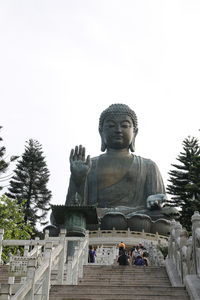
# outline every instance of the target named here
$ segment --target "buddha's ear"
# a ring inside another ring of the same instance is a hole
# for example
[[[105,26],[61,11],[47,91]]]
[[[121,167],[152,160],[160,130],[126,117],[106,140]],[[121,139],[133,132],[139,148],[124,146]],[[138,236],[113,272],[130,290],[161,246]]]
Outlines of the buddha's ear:
[[[107,147],[104,141],[103,135],[104,134],[100,133],[101,137],[101,151],[104,152],[105,151]]]
[[[131,152],[135,152],[135,139],[137,135],[138,131],[138,128],[134,130],[134,135],[131,143],[129,147]]]

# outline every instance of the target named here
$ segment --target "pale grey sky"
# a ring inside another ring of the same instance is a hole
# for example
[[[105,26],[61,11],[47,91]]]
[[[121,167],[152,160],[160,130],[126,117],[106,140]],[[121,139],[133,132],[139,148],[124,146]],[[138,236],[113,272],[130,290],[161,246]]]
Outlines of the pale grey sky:
[[[20,155],[24,150],[25,141],[31,138],[37,139],[42,145],[51,174],[49,186],[53,193],[52,204],[64,204],[68,186],[69,174],[69,154],[71,148],[78,144],[82,144],[86,147],[87,153],[93,156],[100,154],[100,140],[98,132],[98,119],[100,114],[106,107],[115,102],[128,104],[137,113],[139,124],[139,132],[136,142],[136,154],[155,160],[163,176],[165,184],[167,184],[168,172],[182,148],[181,142],[190,134],[199,138],[200,60],[200,1],[189,0],[177,1],[108,0],[48,0],[0,0],[0,93],[1,123],[4,128],[1,132],[8,154]]]

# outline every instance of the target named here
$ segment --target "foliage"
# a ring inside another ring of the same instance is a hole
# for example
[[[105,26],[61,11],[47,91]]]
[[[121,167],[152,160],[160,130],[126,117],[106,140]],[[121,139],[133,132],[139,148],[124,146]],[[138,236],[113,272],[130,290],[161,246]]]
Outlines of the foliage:
[[[11,199],[4,195],[0,197],[0,228],[4,228],[4,239],[30,239],[33,232],[33,231],[30,224],[25,224],[24,221],[24,215],[23,208],[25,201],[23,201],[19,205],[16,200]],[[17,249],[20,249],[17,247],[4,247],[2,255],[3,260],[6,262],[8,258],[8,254],[9,252],[16,253]]]
[[[198,139],[194,137],[187,137],[183,142],[183,150],[180,154],[177,159],[181,164],[171,164],[175,169],[169,172],[170,177],[169,182],[172,183],[167,186],[167,192],[173,196],[169,204],[180,208],[180,215],[179,219],[182,225],[189,231],[191,230],[191,218],[195,210],[200,210],[200,148],[198,143]]]
[[[7,172],[10,162],[11,162],[17,159],[18,158],[17,156],[13,156],[8,160],[6,160],[5,153],[6,153],[6,149],[5,146],[0,146],[0,182],[7,181],[5,180],[9,179],[10,175],[7,176],[3,175]],[[3,140],[1,136],[0,138],[0,142],[4,141]],[[0,190],[4,187],[0,185]],[[2,127],[3,126],[0,126],[0,131]]]
[[[168,253],[168,246],[159,245],[158,248],[161,252],[163,255],[164,259],[167,257]]]
[[[14,171],[14,175],[11,180],[7,195],[11,198],[16,199],[20,204],[25,198],[26,202],[23,204],[24,208],[24,220],[26,224],[30,223],[36,230],[36,224],[44,225],[48,222],[43,221],[46,219],[47,212],[50,208],[49,204],[51,197],[51,191],[47,187],[47,182],[48,184],[50,174],[47,168],[46,162],[43,153],[41,144],[37,140],[30,139],[25,146],[25,151],[22,155],[21,159],[17,163],[16,168]]]

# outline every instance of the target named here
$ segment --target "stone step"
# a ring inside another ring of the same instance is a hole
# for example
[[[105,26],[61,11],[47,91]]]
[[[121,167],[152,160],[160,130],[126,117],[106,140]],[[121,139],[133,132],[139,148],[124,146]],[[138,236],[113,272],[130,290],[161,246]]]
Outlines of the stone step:
[[[114,286],[118,286],[120,285],[124,287],[128,285],[137,286],[143,286],[147,284],[149,285],[156,286],[159,284],[156,282],[148,282],[150,283],[142,282],[137,282],[133,283],[131,282],[125,283],[120,284],[120,282],[111,282],[113,283],[109,282],[109,283],[104,282],[100,282],[99,284],[98,282],[98,285],[102,287],[103,286],[110,286],[112,284]],[[78,284],[81,286],[88,285],[88,282],[82,282]],[[171,284],[169,283],[164,283],[166,287],[171,287]],[[95,283],[90,283],[91,286],[95,286],[97,285],[97,282],[93,282]]]
[[[138,267],[136,267],[132,266],[134,267],[127,267],[111,269],[110,270],[93,268],[89,269],[86,269],[84,266],[84,275],[89,274],[105,274],[103,273],[111,274],[115,273],[122,274],[148,274],[153,273],[157,276],[160,274],[166,274],[166,271],[162,269],[160,270],[156,270],[152,269],[149,267],[142,267],[144,266]]]
[[[72,293],[76,292],[78,294],[84,293],[91,294],[89,293],[98,294],[99,294],[100,291],[102,294],[107,294],[109,293],[116,294],[120,293],[127,294],[134,292],[138,292],[136,293],[142,292],[149,293],[153,293],[157,292],[159,294],[167,293],[168,294],[174,294],[172,293],[179,294],[184,294],[185,292],[185,288],[183,287],[169,287],[157,285],[158,286],[147,286],[143,287],[128,285],[122,288],[119,286],[112,286],[106,287],[102,291],[102,288],[97,285],[92,287],[90,286],[92,285],[83,286],[71,285],[65,286],[67,285],[60,285],[58,286],[53,286],[51,290],[51,293],[58,294],[68,293]]]
[[[108,270],[119,269],[130,269],[135,268],[139,270],[139,269],[144,268],[154,270],[154,271],[159,270],[165,270],[165,267],[163,266],[150,266],[146,267],[142,266],[133,266],[129,265],[125,266],[115,265],[101,265],[89,264],[91,265],[86,265],[85,264],[84,269],[96,270],[94,269],[102,269],[100,270],[104,269],[108,271]]]
[[[130,278],[119,278],[111,277],[109,278],[98,278],[100,279],[92,278],[84,278],[79,280],[79,282],[90,282],[88,283],[94,282],[98,282],[96,283],[103,282],[128,282],[132,283],[137,282],[160,282],[158,283],[167,282],[165,283],[169,282],[169,279],[167,278],[160,279],[156,278],[134,278],[136,279]]]
[[[152,273],[156,275],[154,276],[158,276],[164,274],[166,275],[167,274],[166,271],[163,270],[157,271],[152,270],[147,267],[140,267],[140,269],[137,269],[133,267],[134,268],[128,269],[121,269],[105,270],[84,270],[84,275],[91,274],[89,275],[94,274],[98,275],[101,274],[137,274],[135,275],[145,274],[147,275]]]
[[[184,288],[180,287],[176,288],[172,287],[164,267],[146,267],[124,266],[115,266],[84,266],[84,277],[80,280],[78,285],[75,286],[71,285],[54,286],[51,288],[49,300],[119,300],[128,300],[132,299],[137,300],[189,300],[188,294]]]
[[[106,272],[119,271],[134,272],[132,271],[139,272],[143,272],[141,271],[146,270],[146,272],[165,272],[165,269],[163,268],[156,268],[149,266],[115,266],[112,268],[110,268],[106,269],[104,265],[104,267],[99,266],[95,266],[87,267],[89,266],[84,266],[84,271],[89,272],[101,272],[106,270]]]
[[[91,277],[104,277],[102,276],[108,277],[115,276],[122,277],[122,276],[134,278],[147,277],[152,276],[150,275],[154,274],[155,278],[159,278],[168,277],[167,274],[163,273],[157,274],[152,273],[154,272],[146,273],[132,273],[120,272],[122,273],[117,272],[109,273],[105,272],[103,273],[87,273],[89,274],[84,273],[83,276],[86,277],[90,278]]]
[[[189,300],[191,299],[187,296],[178,296],[152,295],[153,296],[145,295],[128,295],[124,296],[123,294],[112,297],[114,296],[112,295],[104,295],[103,297],[100,295],[97,296],[93,295],[84,295],[75,296],[77,295],[67,296],[56,296],[56,300],[119,300],[117,299],[126,300]],[[49,300],[55,300],[55,296],[51,297],[50,295]]]
[[[8,283],[8,278],[14,276],[10,273],[9,272],[9,266],[7,265],[0,265],[0,283],[4,284]],[[21,281],[21,277],[17,276],[15,278],[15,283],[19,283]]]
[[[144,276],[131,276],[119,275],[119,276],[114,274],[114,275],[109,276],[105,275],[93,276],[84,276],[83,279],[86,280],[97,280],[95,281],[104,280],[108,280],[112,279],[117,280],[133,280],[131,281],[138,280],[149,280],[149,278],[150,278],[155,281],[156,280],[168,280],[168,277],[164,276],[162,277]]]
[[[145,289],[143,286],[140,290],[138,289],[122,289],[120,290],[115,288],[113,289],[100,290],[95,287],[94,289],[89,288],[87,291],[80,289],[77,290],[77,286],[75,286],[71,291],[70,289],[51,291],[50,298],[49,300],[54,300],[54,299],[58,300],[81,299],[92,299],[96,300],[105,299],[146,299],[144,300],[151,299],[163,299],[190,300],[184,289],[180,290],[175,288],[165,290],[156,288],[154,289]]]

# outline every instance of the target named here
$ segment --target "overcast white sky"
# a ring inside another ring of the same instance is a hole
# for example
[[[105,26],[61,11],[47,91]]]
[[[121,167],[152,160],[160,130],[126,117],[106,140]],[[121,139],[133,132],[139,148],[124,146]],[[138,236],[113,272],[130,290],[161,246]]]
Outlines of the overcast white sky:
[[[98,121],[100,113],[112,103],[126,103],[137,113],[139,124],[139,132],[136,142],[136,154],[154,160],[162,173],[165,184],[167,184],[168,172],[182,148],[182,141],[189,135],[199,138],[200,74],[200,1],[189,0],[179,1],[105,0],[12,0],[0,0],[0,104],[1,116],[0,125],[4,126],[0,134],[3,138],[9,155],[19,155],[23,153],[25,142],[31,138],[36,139],[42,144],[48,167],[51,173],[49,187],[53,192],[52,204],[64,204],[68,186],[69,174],[69,155],[71,148],[78,144],[84,144],[88,154],[95,156],[100,154],[100,138],[98,132]]]

